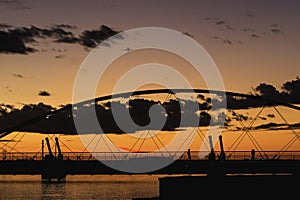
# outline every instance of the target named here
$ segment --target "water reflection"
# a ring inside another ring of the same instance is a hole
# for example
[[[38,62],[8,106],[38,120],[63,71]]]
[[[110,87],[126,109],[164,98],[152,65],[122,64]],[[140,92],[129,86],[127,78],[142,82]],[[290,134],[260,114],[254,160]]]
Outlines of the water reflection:
[[[147,175],[133,176],[119,176],[115,175],[105,176],[71,176],[67,177],[67,181],[62,183],[47,183],[41,182],[41,176],[10,176],[0,177],[0,199],[37,199],[48,200],[52,199],[59,200],[95,199],[108,200],[116,199],[121,200],[131,200],[132,198],[145,197],[154,197],[159,195],[159,187],[157,177]]]
[[[63,183],[41,183],[42,187],[41,188],[41,199],[44,200],[55,199],[57,200],[66,199],[66,184],[65,182]]]

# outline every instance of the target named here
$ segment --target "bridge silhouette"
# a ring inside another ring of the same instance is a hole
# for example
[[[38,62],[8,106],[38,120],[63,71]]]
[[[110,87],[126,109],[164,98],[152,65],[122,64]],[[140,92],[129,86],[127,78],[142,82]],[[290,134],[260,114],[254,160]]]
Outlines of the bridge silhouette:
[[[225,176],[229,174],[259,174],[263,173],[272,174],[289,174],[293,176],[298,176],[300,172],[300,150],[287,150],[294,143],[300,141],[299,134],[296,129],[291,126],[276,107],[281,106],[297,111],[300,110],[299,106],[288,103],[266,98],[262,96],[215,90],[195,89],[155,89],[153,90],[143,90],[109,95],[91,99],[68,105],[63,107],[23,121],[22,122],[0,130],[0,134],[2,155],[0,157],[0,174],[33,174],[41,175],[43,180],[49,181],[55,179],[60,180],[64,180],[67,175],[82,174],[133,174],[130,172],[125,172],[110,167],[99,161],[107,161],[128,165],[127,167],[134,167],[135,160],[142,159],[149,163],[165,159],[172,160],[168,166],[152,171],[145,173],[150,174],[205,174],[211,176]],[[21,152],[10,146],[9,146],[10,139],[5,140],[11,134],[20,130],[20,128],[39,122],[62,112],[71,110],[75,107],[81,107],[87,104],[121,98],[128,98],[145,95],[159,94],[176,95],[182,93],[205,94],[212,94],[224,97],[235,97],[252,100],[259,102],[256,108],[262,108],[247,127],[239,117],[241,127],[241,134],[234,143],[239,143],[243,137],[248,136],[256,149],[249,149],[249,151],[239,151],[234,148],[225,151],[223,145],[221,134],[219,138],[219,148],[217,149],[208,142],[209,136],[205,136],[196,128],[198,136],[202,138],[202,142],[209,144],[208,150],[200,152],[198,151],[191,151],[190,157],[185,150],[152,152],[142,151],[113,152],[85,152],[61,151],[60,142],[58,138],[52,136],[46,137],[42,144],[42,149],[36,152]],[[270,107],[274,109],[294,135],[281,149],[274,151],[264,151],[255,139],[251,134],[253,122],[260,116],[261,112],[265,107]],[[50,140],[54,141],[55,145],[55,153],[51,149]],[[199,158],[199,153],[206,155]],[[10,152],[4,149],[10,147]],[[46,150],[44,143],[45,142],[48,150]]]

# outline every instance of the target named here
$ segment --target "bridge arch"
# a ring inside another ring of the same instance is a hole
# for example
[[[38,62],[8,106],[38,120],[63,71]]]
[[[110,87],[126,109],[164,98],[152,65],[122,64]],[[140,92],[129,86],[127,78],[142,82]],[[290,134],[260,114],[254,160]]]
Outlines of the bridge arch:
[[[261,105],[257,107],[269,107],[282,106],[298,111],[300,110],[299,106],[293,104],[272,99],[269,99],[262,96],[247,94],[240,93],[227,91],[209,90],[203,89],[182,89],[160,89],[146,90],[142,90],[131,92],[127,92],[110,95],[107,95],[74,103],[53,111],[47,113],[27,120],[21,123],[5,129],[0,130],[0,139],[3,138],[13,132],[18,131],[19,128],[26,126],[30,124],[36,123],[43,119],[56,114],[73,108],[77,106],[79,107],[84,105],[102,101],[110,100],[118,98],[126,98],[143,95],[161,94],[161,93],[173,95],[184,93],[208,94],[212,94],[220,96],[235,97],[248,99],[255,100],[261,102]],[[295,136],[291,142],[295,142],[295,141],[299,140],[299,132],[294,132]],[[278,152],[280,153],[287,149],[288,145],[287,144]],[[246,129],[245,132],[249,132],[249,127],[243,127]],[[278,154],[275,155],[278,156]]]

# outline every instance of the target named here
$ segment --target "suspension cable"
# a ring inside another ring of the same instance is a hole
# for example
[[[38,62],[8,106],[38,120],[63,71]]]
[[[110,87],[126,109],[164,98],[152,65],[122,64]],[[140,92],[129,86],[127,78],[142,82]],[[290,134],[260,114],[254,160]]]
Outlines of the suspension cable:
[[[290,126],[290,124],[288,122],[275,106],[272,107],[275,109],[275,110],[286,124],[295,135],[287,144],[283,146],[283,147],[278,153],[273,156],[274,159],[277,155],[279,160],[280,154],[284,151],[286,151],[298,138],[298,140],[300,139],[299,136],[299,132],[296,132],[292,126]]]
[[[265,106],[263,106],[253,119],[251,121],[247,127],[241,122],[241,118],[239,117],[238,116],[238,121],[241,125],[244,131],[241,134],[234,142],[229,149],[231,149],[235,143],[239,140],[239,142],[238,142],[236,147],[232,150],[232,152],[235,151],[238,146],[241,142],[242,140],[245,136],[247,134],[249,138],[250,138],[248,134],[247,133],[259,116],[262,112],[264,110]],[[229,158],[231,155],[230,153]],[[251,138],[250,140],[252,141]]]
[[[147,132],[146,137],[145,136],[141,143],[137,151],[139,152],[147,137],[148,133]],[[131,148],[131,150],[132,150],[132,149]]]
[[[164,148],[166,151],[167,153],[168,151],[169,156],[172,157],[171,154],[163,143],[155,133],[154,135]],[[152,138],[152,137],[151,136],[151,138]],[[158,149],[159,149],[159,148],[158,147]]]
[[[185,143],[189,138],[190,137],[191,137],[190,141],[188,142],[191,142],[193,138],[191,136],[192,135],[194,134],[189,134],[188,136],[180,146],[176,152],[175,153],[175,154],[178,153],[181,148],[182,148],[183,144],[185,144]],[[196,131],[197,128],[193,128],[192,133]]]
[[[208,150],[209,148],[208,143],[210,142],[208,140],[205,136],[205,135],[202,130],[198,127],[197,128],[197,134],[203,142],[203,143]],[[207,142],[205,142],[205,137],[207,140]]]
[[[152,136],[151,138],[155,144],[158,150],[159,149],[160,149],[158,145]],[[160,150],[160,152],[163,158],[165,156],[163,154]],[[148,131],[149,133],[149,130]]]

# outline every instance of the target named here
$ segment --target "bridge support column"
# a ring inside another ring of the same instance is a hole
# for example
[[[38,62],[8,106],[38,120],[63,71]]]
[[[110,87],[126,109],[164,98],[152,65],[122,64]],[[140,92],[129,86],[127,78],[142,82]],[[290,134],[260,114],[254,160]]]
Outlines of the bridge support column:
[[[65,182],[67,174],[65,164],[63,160],[47,159],[46,159],[42,161],[42,167],[41,174],[42,182]]]
[[[55,157],[52,152],[50,147],[50,143],[48,138],[46,138],[46,143],[48,147],[49,154],[44,157],[42,161],[41,170],[41,177],[43,182],[54,182],[52,181],[59,182],[64,182],[66,178],[67,173],[66,172],[66,168],[65,163],[63,159],[63,156],[61,152],[57,136],[55,139],[57,148],[58,148],[58,157]]]

